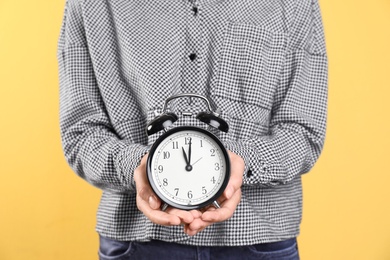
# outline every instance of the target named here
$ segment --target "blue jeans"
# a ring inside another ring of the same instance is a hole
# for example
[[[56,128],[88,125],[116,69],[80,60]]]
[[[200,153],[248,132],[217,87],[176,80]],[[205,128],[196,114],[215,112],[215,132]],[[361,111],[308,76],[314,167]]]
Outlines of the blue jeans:
[[[289,239],[284,241],[247,246],[229,247],[208,247],[183,245],[155,240],[148,242],[128,242],[112,240],[104,237],[100,237],[99,260],[119,260],[140,259],[151,260],[155,259],[162,260],[174,260],[197,259],[197,260],[242,259],[248,260],[255,259],[282,260],[299,260],[299,256],[298,252],[297,243],[295,238]]]

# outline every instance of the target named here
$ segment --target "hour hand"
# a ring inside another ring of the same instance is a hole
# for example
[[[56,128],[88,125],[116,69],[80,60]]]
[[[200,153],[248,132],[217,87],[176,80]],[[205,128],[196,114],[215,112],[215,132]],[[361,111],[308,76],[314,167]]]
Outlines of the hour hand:
[[[187,155],[183,147],[182,146],[182,150],[187,167],[189,165],[189,161],[188,160]]]
[[[192,169],[192,167],[187,157],[187,155],[183,147],[182,148],[182,149],[185,161],[186,161],[186,165],[185,170],[187,171],[191,171]]]

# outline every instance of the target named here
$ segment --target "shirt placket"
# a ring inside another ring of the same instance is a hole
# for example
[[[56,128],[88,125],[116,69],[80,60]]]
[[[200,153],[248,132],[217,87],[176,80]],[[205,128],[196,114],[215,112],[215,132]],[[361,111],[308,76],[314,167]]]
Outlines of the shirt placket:
[[[187,0],[186,9],[186,31],[185,35],[186,39],[186,43],[184,55],[183,71],[182,76],[182,89],[183,93],[194,93],[204,95],[205,93],[205,87],[201,86],[199,76],[201,60],[201,45],[202,41],[201,26],[200,11],[201,13],[200,2],[197,0]],[[189,98],[188,102],[191,106],[199,102],[199,101]]]

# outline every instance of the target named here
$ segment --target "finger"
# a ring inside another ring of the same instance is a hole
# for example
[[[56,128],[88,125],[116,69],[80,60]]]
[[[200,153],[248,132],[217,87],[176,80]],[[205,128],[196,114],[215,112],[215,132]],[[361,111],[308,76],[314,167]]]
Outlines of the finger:
[[[202,214],[202,220],[206,222],[213,222],[211,223],[221,222],[226,220],[230,218],[233,214],[237,207],[237,206],[241,199],[241,191],[239,188],[234,194],[231,199],[227,200],[226,200],[221,204],[221,208],[212,210],[208,210]]]
[[[235,189],[233,185],[231,184],[230,183],[231,183],[230,180],[228,185],[223,194],[223,195],[226,199],[230,199],[234,194],[235,193]]]
[[[169,207],[166,211],[166,213],[171,214],[169,215],[174,215],[180,218],[181,222],[181,224],[187,224],[191,223],[194,219],[194,217],[192,213],[191,212],[178,209]]]
[[[143,171],[143,168],[139,167],[135,170],[134,177],[134,178],[136,185],[137,192],[137,196],[140,196],[141,199],[149,203],[150,207],[153,209],[159,209],[161,205],[161,202],[155,194],[151,188],[148,181],[147,180],[146,175]]]
[[[147,201],[142,200],[138,195],[137,200],[137,206],[140,211],[149,219],[154,223],[157,224],[167,226],[180,225],[181,223],[181,219],[177,216],[170,214],[169,214],[158,209],[152,209]]]
[[[200,210],[194,210],[190,211],[194,216],[194,221],[191,222],[191,223],[184,225],[184,232],[189,235],[192,236],[193,236],[202,231],[208,226],[212,224],[204,221],[201,219],[202,213],[202,211],[206,210],[206,208],[204,208]],[[211,206],[211,208],[212,208],[214,209],[215,208]]]
[[[202,212],[198,210],[190,210],[192,211],[188,211],[193,215],[194,219],[200,218],[202,216]]]
[[[236,191],[240,189],[242,184],[242,176],[231,176],[231,177],[227,186],[223,194],[220,199],[221,201],[222,202],[227,199],[227,200],[232,198],[232,197],[236,192]]]
[[[147,179],[146,174],[145,167],[148,154],[146,154],[142,159],[140,165],[136,169],[134,173],[134,179],[136,183],[136,187],[137,193],[136,201],[138,209],[149,219],[154,223],[157,224],[166,226],[179,225],[181,224],[181,220],[179,216],[172,215],[167,213],[160,210],[161,202],[155,194],[151,188]]]
[[[231,173],[229,181],[227,186],[222,196],[226,198],[226,199],[230,199],[238,189],[240,189],[242,185],[243,174],[245,165],[243,160],[241,157],[230,151],[228,151],[229,156],[231,161]]]
[[[191,236],[193,236],[202,231],[208,226],[212,224],[213,223],[206,222],[201,219],[195,219],[193,222],[185,226],[184,231],[187,234]]]
[[[197,230],[185,229],[184,231],[187,235],[192,236],[194,236],[204,230],[206,228],[201,228],[203,229]]]
[[[161,204],[161,200],[157,198],[157,197],[154,193],[148,186],[143,186],[145,187],[140,187],[140,192],[139,190],[138,194],[142,200],[148,203],[151,208],[156,210],[160,208]]]

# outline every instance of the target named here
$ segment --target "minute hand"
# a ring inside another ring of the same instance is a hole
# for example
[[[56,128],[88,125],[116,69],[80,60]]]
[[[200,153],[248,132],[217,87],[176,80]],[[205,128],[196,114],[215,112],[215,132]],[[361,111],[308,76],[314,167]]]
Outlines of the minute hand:
[[[191,147],[192,141],[190,138],[189,147],[188,161],[188,165],[191,165]]]
[[[188,159],[187,156],[183,147],[182,148],[183,154],[186,161],[186,165],[187,164],[185,168],[185,170],[189,172],[192,171],[192,167],[190,163],[191,153],[191,142],[190,140],[189,147],[189,155]]]

